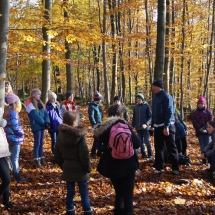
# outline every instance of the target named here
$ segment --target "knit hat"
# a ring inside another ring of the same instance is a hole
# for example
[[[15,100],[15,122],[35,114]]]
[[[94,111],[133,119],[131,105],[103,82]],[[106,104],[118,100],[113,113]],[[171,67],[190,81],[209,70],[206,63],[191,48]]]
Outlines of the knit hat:
[[[50,101],[52,99],[57,99],[57,95],[53,92],[52,91],[48,91],[48,101]]]
[[[72,91],[71,93],[70,91],[66,93],[66,100],[72,95]]]
[[[41,95],[42,94],[40,90],[38,89],[32,89],[31,93],[31,97],[35,97],[40,94]]]
[[[114,103],[117,99],[119,102],[121,98],[119,97],[121,96],[115,96],[114,99]]]
[[[19,97],[14,94],[10,93],[11,94],[8,94],[6,98],[7,100],[7,102],[9,105],[14,103],[18,101],[19,101]]]
[[[206,98],[204,96],[200,96],[198,100],[197,104],[204,104],[205,106],[206,102]]]
[[[143,102],[144,98],[144,94],[143,96],[142,92],[140,92],[136,95],[136,99],[137,97],[142,99]]]
[[[163,81],[159,79],[157,79],[153,81],[152,85],[156,86],[163,89]]]
[[[2,108],[0,108],[0,115],[3,115],[4,113],[4,109]]]
[[[94,101],[98,101],[102,100],[102,97],[100,93],[95,93],[94,96]]]

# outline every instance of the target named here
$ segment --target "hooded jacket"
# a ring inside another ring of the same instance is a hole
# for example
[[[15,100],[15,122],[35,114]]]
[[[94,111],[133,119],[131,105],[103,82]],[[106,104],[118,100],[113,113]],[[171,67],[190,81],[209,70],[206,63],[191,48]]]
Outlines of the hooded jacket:
[[[111,150],[108,146],[109,138],[111,127],[119,122],[126,124],[126,121],[118,117],[110,117],[104,122],[96,126],[95,125],[94,133],[97,138],[98,136],[100,140],[103,144],[103,152],[98,164],[97,171],[102,175],[108,178],[119,178],[127,175],[134,172],[135,171],[139,168],[139,164],[136,152],[132,157],[131,157],[127,159],[114,159],[111,154]],[[137,135],[133,132],[131,128],[130,129],[132,133],[132,140],[134,149],[136,149],[140,147],[141,143],[141,141]]]
[[[211,139],[212,141],[204,148],[203,153],[204,153],[206,157],[210,157],[215,151],[215,131],[213,131],[213,133],[211,135]]]
[[[86,126],[80,125],[76,127],[69,126],[65,124],[61,124],[58,128],[59,132],[56,143],[54,154],[55,160],[56,162],[60,167],[63,171],[62,178],[63,180],[73,182],[83,182],[88,180],[89,178],[89,174],[91,170],[91,166],[90,162],[89,153],[88,147],[86,142],[85,137],[87,130]]]
[[[102,116],[103,118],[102,110],[101,106],[98,104],[97,104],[93,101],[91,101],[89,105],[88,111],[89,117],[90,122],[93,127],[95,125],[102,122]]]

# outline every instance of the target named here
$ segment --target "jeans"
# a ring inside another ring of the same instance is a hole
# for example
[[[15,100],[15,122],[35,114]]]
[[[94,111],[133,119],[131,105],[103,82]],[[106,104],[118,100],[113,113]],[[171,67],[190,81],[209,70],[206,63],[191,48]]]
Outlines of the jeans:
[[[148,156],[152,156],[152,152],[151,145],[149,141],[149,137],[148,130],[144,129],[140,130],[137,130],[137,133],[142,143],[141,146],[141,152],[144,157],[146,155],[144,143],[145,143],[145,144],[147,148]]]
[[[133,194],[135,178],[135,171],[125,176],[118,178],[112,178],[111,181],[115,190],[116,195],[115,200],[115,211],[121,210],[125,210],[124,211],[125,214],[129,213],[133,214]]]
[[[0,176],[1,180],[0,189],[0,196],[4,195],[3,196],[3,203],[9,203],[9,190],[10,180],[10,176],[8,164],[5,158],[3,157],[4,158],[0,158]]]
[[[96,150],[98,150],[97,153],[97,155],[101,155],[102,151],[102,145],[99,140],[99,138],[94,136],[94,140],[93,145],[91,151],[91,155],[94,156],[96,155]]]
[[[56,143],[56,139],[59,132],[57,131],[55,132],[49,132],[49,135],[50,133],[52,143],[51,144],[51,148],[52,154],[54,154],[54,150]]]
[[[207,134],[200,134],[202,135],[198,135],[197,137],[199,141],[201,153],[203,153],[205,147],[209,144],[210,140],[210,136]]]
[[[43,148],[44,134],[44,130],[38,130],[33,132],[34,138],[34,146],[33,150],[34,158],[38,158],[43,157]]]
[[[185,156],[188,154],[186,153],[187,145],[186,136],[180,139],[176,140],[175,141],[179,154],[180,153],[182,152],[182,155],[186,155]]]
[[[82,207],[85,212],[90,212],[91,210],[90,206],[90,202],[88,192],[88,187],[87,182],[78,182],[79,191],[81,196]],[[72,182],[67,181],[66,183],[67,187],[66,205],[66,207],[67,211],[73,211],[74,209],[74,204],[73,200],[75,193],[75,184],[76,182]]]
[[[19,173],[19,159],[20,149],[20,145],[11,145],[10,144],[9,149],[11,153],[11,157],[10,155],[11,162],[13,166],[13,172],[15,173]]]
[[[155,161],[153,166],[158,170],[160,171],[161,170],[164,168],[164,153],[163,155],[164,149],[164,141],[166,146],[172,166],[172,170],[179,170],[179,160],[178,151],[175,142],[175,125],[173,124],[172,123],[169,127],[169,135],[167,136],[164,135],[163,132],[164,127],[163,126],[156,128],[155,127],[154,137],[155,155]]]

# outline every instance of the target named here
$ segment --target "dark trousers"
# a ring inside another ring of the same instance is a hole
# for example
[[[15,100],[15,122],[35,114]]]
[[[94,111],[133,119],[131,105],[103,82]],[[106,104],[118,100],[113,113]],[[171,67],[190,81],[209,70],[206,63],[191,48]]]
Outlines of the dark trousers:
[[[0,196],[3,196],[3,203],[5,204],[9,203],[9,190],[10,180],[10,176],[8,164],[5,158],[3,157],[4,158],[0,158],[0,176],[2,183],[0,185]]]
[[[127,175],[123,177],[111,179],[111,181],[115,190],[116,195],[115,200],[115,214],[120,214],[116,212],[119,211],[123,211],[124,209],[124,214],[133,214],[133,193],[135,178],[135,170],[134,172]]]
[[[179,170],[179,162],[178,151],[175,142],[175,126],[174,124],[169,126],[169,135],[167,136],[164,135],[163,132],[164,127],[163,126],[161,127],[155,128],[154,137],[155,155],[155,160],[154,165],[155,169],[159,170],[159,171],[163,169],[164,167],[164,153],[163,155],[164,149],[164,141],[166,146],[167,151],[169,154],[170,161],[172,165],[172,170]]]
[[[215,153],[214,151],[211,155],[211,156],[208,157],[208,161],[210,164],[210,170],[213,172],[215,172]]]
[[[180,139],[176,140],[175,141],[176,145],[179,153],[183,153],[181,154],[186,156],[188,154],[186,153],[187,145],[186,136]]]
[[[149,157],[152,156],[152,152],[151,145],[149,139],[149,137],[148,130],[144,129],[140,130],[137,130],[137,133],[141,141],[141,152],[144,157],[146,155],[145,148],[145,144],[147,148],[147,152]]]
[[[96,155],[96,151],[97,151],[97,155],[101,156],[102,150],[102,145],[99,140],[99,138],[94,136],[94,140],[93,145],[91,151],[91,155],[95,156]]]
[[[49,132],[51,139],[52,143],[51,141],[51,148],[52,154],[54,154],[54,150],[56,143],[56,139],[59,132],[57,131],[55,132]]]

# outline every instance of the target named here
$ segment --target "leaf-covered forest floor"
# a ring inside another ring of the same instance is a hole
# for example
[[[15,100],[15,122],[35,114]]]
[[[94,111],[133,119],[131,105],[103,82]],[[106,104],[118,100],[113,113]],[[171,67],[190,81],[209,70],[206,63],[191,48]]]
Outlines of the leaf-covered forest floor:
[[[187,138],[188,146],[188,155],[190,156],[192,164],[190,167],[184,166],[180,166],[180,175],[174,176],[171,173],[171,167],[167,165],[165,171],[160,174],[154,174],[152,166],[153,162],[141,158],[139,153],[140,171],[136,173],[136,178],[134,194],[134,213],[137,215],[153,214],[164,215],[176,214],[197,215],[203,214],[208,215],[215,214],[215,185],[208,179],[206,179],[205,174],[208,174],[208,167],[201,164],[199,145],[193,128],[191,122],[188,121],[187,124],[189,133]],[[61,171],[55,163],[54,165],[51,155],[51,140],[47,130],[45,134],[44,147],[44,151],[47,163],[47,166],[40,169],[33,169],[33,155],[32,151],[33,145],[33,136],[30,129],[28,117],[25,111],[21,111],[20,116],[25,135],[25,139],[24,143],[21,147],[20,160],[20,168],[24,176],[28,177],[31,181],[27,182],[15,182],[12,177],[11,188],[11,200],[20,208],[16,211],[4,211],[0,214],[33,214],[37,215],[50,214],[66,214],[65,203],[66,191],[65,182],[61,180]],[[96,168],[99,159],[91,159],[93,169],[90,175],[89,186],[89,192],[92,208],[95,215],[109,215],[113,214],[114,198],[115,194],[109,180],[97,173]],[[89,122],[86,107],[81,107],[80,110],[86,117],[83,123],[88,127],[87,142],[90,150],[93,142],[93,136]],[[83,214],[81,206],[80,197],[78,189],[75,198],[76,215]],[[189,183],[180,185],[176,182],[180,179],[186,179]],[[151,143],[153,147],[153,138],[151,138]],[[0,205],[0,209],[3,209],[3,205]]]

